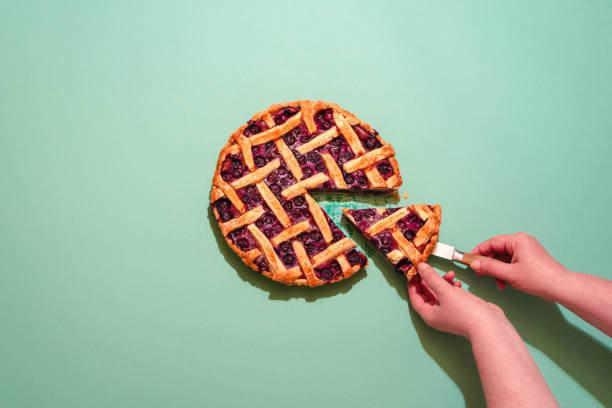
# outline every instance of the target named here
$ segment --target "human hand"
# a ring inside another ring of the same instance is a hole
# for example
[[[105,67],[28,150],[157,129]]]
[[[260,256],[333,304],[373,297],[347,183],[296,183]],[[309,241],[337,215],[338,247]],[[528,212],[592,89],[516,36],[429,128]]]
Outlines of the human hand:
[[[511,235],[500,235],[483,242],[474,248],[471,253],[485,256],[495,259],[480,258],[471,262],[470,267],[479,274],[489,275],[507,282],[514,288],[528,293],[550,299],[554,295],[550,292],[568,271],[547,252],[537,239],[521,232]]]
[[[508,323],[503,312],[499,307],[480,298],[462,289],[459,282],[454,281],[454,271],[449,271],[443,278],[426,263],[419,263],[418,268],[419,275],[408,282],[408,290],[411,303],[416,311],[428,325],[438,330],[466,337],[470,339],[475,335],[491,329],[492,326]]]

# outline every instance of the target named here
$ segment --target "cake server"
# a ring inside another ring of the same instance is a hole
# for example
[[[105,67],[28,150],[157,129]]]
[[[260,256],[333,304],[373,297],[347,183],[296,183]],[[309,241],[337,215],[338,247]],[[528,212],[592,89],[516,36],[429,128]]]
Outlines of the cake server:
[[[437,242],[433,250],[432,255],[433,255],[470,266],[473,261],[479,258],[487,258],[483,256],[475,254],[467,253],[458,250],[454,247],[440,242]],[[504,289],[507,283],[495,277],[497,285],[500,290]]]

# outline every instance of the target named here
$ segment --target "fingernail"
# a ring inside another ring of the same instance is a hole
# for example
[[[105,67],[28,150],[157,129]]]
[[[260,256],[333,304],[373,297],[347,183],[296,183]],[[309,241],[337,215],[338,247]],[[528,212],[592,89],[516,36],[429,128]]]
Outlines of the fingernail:
[[[470,265],[471,268],[476,271],[480,269],[481,265],[481,261],[479,260],[474,260]]]

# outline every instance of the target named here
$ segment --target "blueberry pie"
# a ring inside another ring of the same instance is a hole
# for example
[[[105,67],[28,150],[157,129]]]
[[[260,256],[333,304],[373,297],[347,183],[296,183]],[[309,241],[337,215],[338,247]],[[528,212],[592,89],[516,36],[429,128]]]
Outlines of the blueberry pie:
[[[354,115],[335,104],[318,101],[302,100],[274,105],[258,113],[233,133],[221,152],[216,166],[210,200],[222,233],[230,246],[246,264],[271,279],[288,284],[316,286],[348,278],[367,264],[367,259],[330,219],[310,195],[308,191],[337,191],[388,192],[397,190],[402,182],[393,148],[381,138],[377,132]]]
[[[390,208],[343,209],[343,213],[358,230],[363,233],[371,244],[386,257],[387,261],[394,265],[397,271],[404,274],[410,280],[416,273],[416,265],[427,260],[437,242],[441,220],[441,205],[429,205],[415,204],[408,207]]]

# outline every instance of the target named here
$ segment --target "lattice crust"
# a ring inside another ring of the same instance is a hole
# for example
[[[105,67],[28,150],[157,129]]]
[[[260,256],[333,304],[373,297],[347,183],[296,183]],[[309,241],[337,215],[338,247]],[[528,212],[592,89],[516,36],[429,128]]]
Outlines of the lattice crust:
[[[441,222],[441,205],[431,205],[415,204],[408,207],[393,208],[343,209],[344,214],[367,238],[370,243],[386,256],[387,260],[409,279],[416,275],[416,265],[427,260],[438,240],[439,230]]]
[[[252,268],[275,280],[290,284],[315,286],[336,281],[350,276],[368,263],[366,257],[355,249],[355,243],[345,236],[311,197],[307,191],[395,191],[402,183],[394,150],[367,124],[335,104],[319,101],[301,100],[274,105],[254,115],[249,121],[234,132],[220,154],[214,176],[210,199],[222,232],[231,248]]]

